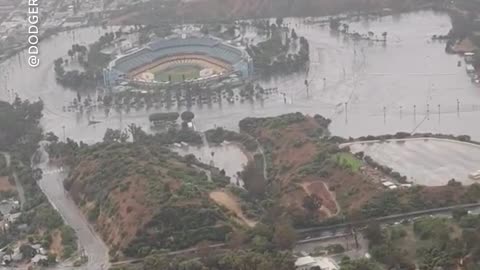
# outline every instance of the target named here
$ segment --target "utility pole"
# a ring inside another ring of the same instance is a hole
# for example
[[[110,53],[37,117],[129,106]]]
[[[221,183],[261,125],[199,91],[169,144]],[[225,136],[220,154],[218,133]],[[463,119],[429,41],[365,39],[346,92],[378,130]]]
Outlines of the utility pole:
[[[65,126],[62,126],[63,132],[63,141],[66,142],[65,128]]]
[[[346,102],[344,103],[345,107],[345,124],[349,123],[348,122],[348,103]]]
[[[384,117],[384,124],[386,124],[386,106],[383,107]]]
[[[402,106],[400,106],[400,119],[402,119]]]
[[[442,105],[438,104],[438,120],[440,124],[441,109],[441,106]]]
[[[430,115],[430,110],[428,102],[427,104],[427,120],[430,120],[430,116],[429,113]]]
[[[458,98],[457,101],[457,117],[460,117],[460,102]]]
[[[416,124],[416,105],[413,105],[414,111],[414,121]]]

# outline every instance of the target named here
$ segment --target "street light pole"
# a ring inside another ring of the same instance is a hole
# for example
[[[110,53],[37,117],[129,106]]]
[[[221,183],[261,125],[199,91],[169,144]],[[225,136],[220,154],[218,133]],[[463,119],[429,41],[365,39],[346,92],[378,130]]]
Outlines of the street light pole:
[[[348,104],[349,103],[345,102],[345,122],[347,125],[348,121]]]

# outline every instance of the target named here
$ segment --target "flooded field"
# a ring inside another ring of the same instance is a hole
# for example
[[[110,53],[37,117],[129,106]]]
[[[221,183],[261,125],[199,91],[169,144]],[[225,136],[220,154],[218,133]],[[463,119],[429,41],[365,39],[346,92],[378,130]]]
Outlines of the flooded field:
[[[308,74],[297,74],[260,81],[264,88],[277,87],[279,93],[258,104],[249,102],[198,107],[193,107],[197,128],[204,131],[218,125],[237,130],[238,121],[249,116],[273,116],[290,112],[317,113],[333,119],[331,129],[334,134],[345,137],[410,131],[461,134],[468,134],[480,141],[480,126],[474,124],[480,115],[480,88],[472,84],[463,67],[456,66],[461,56],[445,54],[445,43],[431,41],[431,35],[447,33],[451,27],[450,19],[446,14],[423,11],[409,14],[384,17],[376,20],[364,20],[349,22],[350,30],[364,34],[370,31],[376,35],[388,31],[388,42],[354,41],[331,32],[327,25],[292,18],[284,20],[287,25],[294,27],[299,36],[305,36],[310,44],[311,62]],[[11,101],[15,93],[32,100],[40,98],[45,102],[43,125],[47,131],[53,131],[61,137],[66,136],[89,143],[100,141],[107,128],[124,129],[132,122],[149,131],[148,114],[166,109],[133,110],[128,113],[112,111],[108,116],[100,109],[91,113],[64,112],[62,108],[73,100],[75,93],[58,85],[55,80],[53,61],[59,57],[65,57],[69,48],[75,43],[87,45],[98,39],[104,32],[112,29],[87,28],[63,33],[42,42],[40,47],[41,61],[39,68],[31,68],[26,64],[27,54],[21,53],[0,65],[0,73],[4,76],[0,88],[0,99]],[[309,81],[310,90],[308,95],[304,85],[305,78]],[[99,124],[89,125],[89,119],[94,119]],[[457,115],[457,98],[460,105],[460,113]],[[169,109],[183,111],[185,107]],[[283,92],[288,101],[284,103]]]
[[[237,176],[237,172],[241,172],[243,168],[248,162],[248,158],[238,145],[231,143],[223,143],[219,145],[190,146],[175,147],[171,149],[183,156],[185,155],[192,154],[200,161],[207,164],[217,167],[217,168],[225,170],[227,176],[231,178],[231,183],[235,185],[243,186],[243,181]]]
[[[454,179],[468,185],[479,181],[471,180],[468,175],[476,171],[480,170],[480,146],[472,144],[455,141],[431,139],[410,139],[399,141],[389,141],[381,143],[377,142],[365,143],[355,143],[349,146],[352,152],[358,152],[362,151],[379,163],[390,167],[403,175],[407,176],[408,180],[420,185],[431,186],[437,186],[446,185],[450,179]]]

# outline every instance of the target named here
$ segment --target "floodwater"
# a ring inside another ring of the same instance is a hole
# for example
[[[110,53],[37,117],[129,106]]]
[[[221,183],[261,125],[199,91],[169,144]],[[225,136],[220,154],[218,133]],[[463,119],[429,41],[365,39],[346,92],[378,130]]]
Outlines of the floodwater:
[[[285,19],[286,23],[294,26],[299,36],[305,36],[310,42],[311,60],[308,77],[304,74],[284,76],[261,82],[264,87],[276,87],[289,98],[286,105],[282,95],[272,97],[262,103],[206,106],[194,109],[196,126],[200,131],[220,126],[236,130],[240,120],[246,117],[273,116],[296,111],[311,114],[321,114],[332,119],[331,129],[333,134],[345,137],[410,131],[461,134],[471,135],[473,139],[480,140],[480,127],[478,123],[480,103],[480,88],[472,84],[463,67],[456,66],[461,56],[445,54],[445,43],[431,41],[430,37],[435,34],[446,34],[451,28],[450,18],[445,14],[423,11],[395,16],[389,16],[376,20],[362,20],[350,24],[350,30],[366,34],[369,30],[379,35],[384,31],[388,32],[388,43],[356,42],[331,33],[327,26],[306,24],[297,19]],[[67,50],[75,43],[90,45],[106,32],[114,29],[87,28],[62,33],[41,42],[40,47],[40,67],[32,68],[27,65],[28,54],[23,52],[0,64],[0,100],[12,101],[15,94],[33,101],[40,98],[44,101],[45,107],[42,123],[45,131],[53,131],[61,138],[68,137],[90,143],[101,141],[106,128],[123,129],[133,122],[149,131],[148,115],[156,111],[141,110],[124,113],[113,112],[107,116],[101,111],[94,112],[90,115],[63,111],[63,107],[68,105],[77,94],[56,84],[53,66],[54,59],[67,56]],[[473,169],[474,156],[480,157],[480,153],[453,146],[447,151],[442,151],[443,145],[418,143],[403,151],[402,161],[412,160],[398,168],[400,172],[433,184],[444,184],[453,176],[459,180]],[[63,191],[61,185],[64,175],[49,167],[44,167],[46,173],[40,182],[41,187],[69,224],[73,226],[89,257],[88,270],[108,262],[105,245],[91,229],[85,219]],[[207,149],[189,147],[188,152],[196,155],[203,161],[225,169],[229,176],[235,175],[247,161],[239,148],[228,144]],[[387,149],[382,158],[395,158],[398,153]],[[427,156],[416,148],[435,148],[432,154]],[[309,82],[309,95],[303,85],[306,78]],[[95,125],[89,125],[89,118],[101,122]],[[457,98],[461,112],[457,113]],[[430,169],[422,175],[424,166]],[[426,114],[428,105],[431,114]],[[403,163],[396,161],[398,167]]]
[[[480,145],[454,141],[430,138],[428,139],[410,139],[395,141],[361,143],[363,142],[354,143],[349,145],[352,152],[358,152],[362,151],[381,164],[389,167],[403,175],[407,176],[408,180],[420,185],[431,186],[439,186],[446,185],[450,179],[454,179],[461,182],[466,185],[478,182],[469,178],[468,175],[480,170]]]
[[[243,181],[238,177],[237,173],[242,171],[244,166],[248,163],[248,158],[242,150],[237,144],[225,142],[219,145],[211,145],[205,144],[201,146],[185,146],[172,148],[172,150],[183,156],[185,155],[192,154],[200,161],[206,164],[225,170],[226,175],[230,177],[230,182],[235,185],[243,186]]]
[[[263,87],[279,87],[279,93],[286,93],[287,105],[281,95],[271,97],[262,103],[224,104],[191,108],[196,115],[196,126],[201,130],[222,126],[232,129],[238,129],[238,121],[249,116],[273,116],[290,112],[317,113],[334,119],[331,127],[333,134],[345,137],[410,131],[461,134],[469,134],[475,139],[480,139],[480,126],[474,124],[480,115],[480,87],[473,84],[467,75],[464,66],[456,66],[461,56],[445,54],[445,43],[431,41],[430,37],[435,34],[446,34],[451,27],[450,19],[446,14],[423,11],[407,14],[385,17],[375,20],[363,20],[350,23],[350,30],[365,34],[371,31],[378,36],[385,31],[389,33],[387,42],[353,41],[330,32],[328,26],[319,24],[305,24],[301,19],[285,19],[286,23],[294,27],[300,36],[305,36],[310,42],[311,60],[308,79],[310,87],[308,95],[304,85],[306,74],[283,76],[262,82]],[[57,57],[65,56],[72,43],[89,44],[98,39],[106,30],[99,28],[87,28],[60,34],[42,42],[40,49],[41,65],[31,69],[26,63],[27,53],[21,53],[0,65],[0,72],[3,76],[4,85],[0,84],[0,99],[12,100],[11,88],[22,97],[34,100],[41,98],[45,103],[43,125],[47,131],[54,131],[60,138],[64,136],[90,143],[101,140],[107,128],[125,128],[132,122],[149,131],[148,117],[154,110],[147,111],[143,109],[126,113],[111,112],[107,117],[103,111],[94,112],[90,115],[73,112],[63,112],[62,108],[70,103],[76,95],[73,91],[65,89],[56,83],[52,63]],[[95,125],[89,125],[89,118],[101,122]],[[457,114],[457,98],[461,111]],[[427,117],[427,106],[430,112]]]

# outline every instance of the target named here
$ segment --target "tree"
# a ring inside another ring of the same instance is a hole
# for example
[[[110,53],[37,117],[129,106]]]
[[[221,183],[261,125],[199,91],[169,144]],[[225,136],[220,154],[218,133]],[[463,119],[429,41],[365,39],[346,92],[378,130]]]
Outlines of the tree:
[[[329,23],[330,29],[334,31],[338,31],[341,25],[340,19],[338,18],[332,18],[334,17],[330,18]]]
[[[20,251],[22,254],[23,258],[29,259],[35,256],[36,254],[36,250],[29,245],[28,244],[24,244],[20,246]]]
[[[208,241],[201,241],[197,246],[197,253],[200,258],[205,261],[212,255],[212,249]]]
[[[123,132],[120,130],[114,130],[109,128],[106,132],[103,139],[104,142],[109,143],[117,142],[124,143],[128,140],[129,136],[127,132]]]
[[[56,136],[53,132],[49,132],[45,134],[45,140],[49,142],[54,143],[58,142],[58,136]]]
[[[145,258],[144,263],[144,269],[147,270],[157,270],[170,269],[169,267],[170,263],[170,259],[164,255],[158,254],[153,254],[155,255],[150,255]]]
[[[203,25],[200,31],[202,34],[207,35],[209,34],[209,30],[207,25]]]
[[[185,122],[191,122],[194,118],[195,117],[194,113],[189,111],[186,111],[181,114],[181,119]]]
[[[377,245],[379,245],[383,243],[385,239],[384,238],[380,224],[378,222],[372,221],[367,226],[364,233],[365,236],[369,241],[370,246]]]
[[[296,235],[295,231],[292,226],[288,223],[287,222],[283,222],[275,226],[275,230],[273,238],[273,242],[279,249],[283,250],[292,249],[296,242]]]
[[[263,176],[263,174],[259,168],[257,168],[256,163],[253,161],[249,161],[241,173],[241,177],[245,184],[245,188],[249,191],[255,196],[259,197],[264,195],[266,188],[267,183]]]
[[[291,34],[291,38],[295,40],[299,37],[297,35],[295,29],[292,29]]]
[[[276,20],[276,25],[280,28],[283,24],[283,18],[281,17],[277,17]]]
[[[322,205],[322,200],[315,194],[311,194],[313,195],[309,195],[304,198],[303,203],[304,208],[312,212],[317,211]]]
[[[180,115],[178,113],[174,112],[172,113],[156,113],[152,114],[149,116],[149,120],[152,122],[159,121],[169,121],[174,122],[172,121],[177,121]],[[169,93],[169,91],[166,92]]]
[[[462,208],[456,208],[452,210],[452,218],[458,222],[463,217],[467,215],[468,215],[468,211],[466,209]]]
[[[382,269],[377,264],[370,260],[366,259],[351,260],[349,259],[343,259],[340,265],[341,266],[340,270],[378,270]]]
[[[136,142],[143,141],[147,136],[147,134],[143,131],[141,127],[136,125],[132,123],[128,127],[128,129],[131,135],[134,142]]]
[[[230,233],[228,241],[229,247],[231,247],[233,249],[237,249],[241,247],[248,239],[248,237],[245,232],[238,230],[231,233]]]

